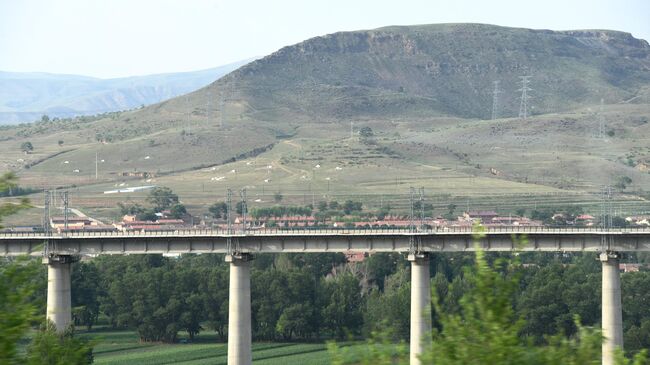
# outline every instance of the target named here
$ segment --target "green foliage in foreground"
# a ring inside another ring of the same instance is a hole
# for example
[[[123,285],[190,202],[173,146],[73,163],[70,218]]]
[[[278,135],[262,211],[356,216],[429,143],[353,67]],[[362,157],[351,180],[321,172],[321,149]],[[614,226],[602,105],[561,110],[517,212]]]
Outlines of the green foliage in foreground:
[[[40,364],[57,365],[81,365],[93,363],[92,345],[83,339],[76,339],[72,337],[72,328],[63,335],[58,334],[51,323],[47,323],[42,330],[38,332],[31,342],[26,355],[21,353],[18,349],[18,344],[26,334],[30,327],[40,316],[38,309],[39,301],[34,298],[42,283],[42,276],[38,274],[42,269],[37,261],[26,258],[20,258],[0,264],[0,364],[19,364],[36,365]],[[2,217],[14,214],[20,210],[29,207],[29,202],[23,198],[18,204],[7,203],[0,206],[0,222]],[[12,173],[6,173],[0,177],[0,192],[15,188],[17,184],[17,176]]]
[[[21,364],[23,359],[18,352],[18,343],[30,326],[30,322],[34,319],[35,311],[35,307],[29,300],[34,291],[34,285],[31,284],[30,279],[36,271],[34,263],[23,259],[9,265],[0,266],[0,364]]]
[[[35,365],[39,364],[62,365],[82,365],[92,363],[92,344],[85,340],[73,338],[71,329],[63,335],[57,334],[50,323],[35,335],[27,349],[26,354],[19,350],[21,340],[25,338],[31,325],[42,317],[38,310],[37,302],[32,298],[39,287],[40,276],[39,271],[41,265],[37,261],[24,258],[20,258],[15,261],[0,265],[0,364],[22,364]]]
[[[71,328],[62,335],[57,333],[54,324],[48,321],[33,339],[29,347],[28,352],[27,365],[38,365],[42,364],[55,365],[80,365],[91,364],[93,361],[93,352],[92,348],[93,344],[82,338],[77,338],[73,337],[74,333]]]
[[[22,198],[18,204],[10,203],[0,204],[0,223],[1,223],[3,217],[8,216],[14,214],[23,209],[29,208],[30,206],[28,199]],[[0,176],[0,193],[8,191],[12,189],[17,188],[17,176],[11,172],[7,172]],[[0,229],[3,226],[0,224]]]
[[[422,358],[424,364],[448,365],[497,364],[570,365],[600,364],[602,336],[600,329],[581,326],[578,318],[574,319],[578,332],[569,339],[562,334],[547,337],[545,344],[537,346],[530,339],[519,335],[525,323],[523,318],[514,311],[514,300],[519,281],[513,262],[502,260],[496,260],[493,265],[489,265],[483,253],[478,250],[474,267],[466,269],[465,277],[470,285],[459,301],[460,307],[456,310],[450,310],[443,306],[436,290],[433,290],[433,308],[436,314],[437,323]],[[342,350],[332,343],[330,348],[335,364],[344,364],[350,361],[376,365],[389,364],[408,364],[408,353],[403,346],[388,346],[390,337],[384,333],[368,343],[365,348],[354,350]],[[617,354],[617,364],[623,365],[632,364],[636,365],[649,364],[645,351],[640,351],[633,360],[625,359],[622,353]]]

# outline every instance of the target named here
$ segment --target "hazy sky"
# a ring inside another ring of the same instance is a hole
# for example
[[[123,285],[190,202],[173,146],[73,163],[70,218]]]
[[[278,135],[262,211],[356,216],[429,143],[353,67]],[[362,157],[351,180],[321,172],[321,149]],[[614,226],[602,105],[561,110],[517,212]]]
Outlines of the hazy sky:
[[[591,28],[612,29],[630,32],[636,37],[650,40],[650,0],[421,0],[294,0],[103,0],[0,0],[0,71],[35,71],[78,74],[100,77],[111,77],[203,69],[270,53],[284,46],[296,43],[311,37],[344,30],[370,29],[382,26],[458,22],[476,22],[512,26],[558,30]]]

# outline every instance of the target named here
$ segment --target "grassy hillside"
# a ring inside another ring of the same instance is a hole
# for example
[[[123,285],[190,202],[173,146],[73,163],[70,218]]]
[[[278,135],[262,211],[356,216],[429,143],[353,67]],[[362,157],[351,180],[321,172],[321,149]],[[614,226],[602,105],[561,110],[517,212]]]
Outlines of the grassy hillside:
[[[385,28],[328,35],[290,46],[243,67],[199,91],[139,110],[0,129],[0,171],[17,170],[24,184],[37,187],[74,186],[80,202],[102,214],[126,196],[105,196],[102,192],[119,186],[166,185],[178,192],[186,204],[200,212],[209,203],[223,196],[227,188],[247,187],[259,204],[271,204],[273,193],[280,191],[293,203],[306,203],[336,196],[367,196],[374,202],[377,196],[403,196],[411,186],[423,186],[429,194],[441,196],[440,205],[452,200],[485,199],[485,206],[495,205],[495,197],[510,195],[513,202],[529,205],[552,196],[572,196],[563,201],[595,201],[602,185],[614,185],[624,176],[633,181],[617,191],[617,199],[631,211],[650,211],[647,199],[650,182],[650,47],[646,42],[616,31],[575,31],[557,32],[468,24],[451,24]],[[531,118],[524,120],[514,117],[519,108],[517,80],[523,74],[531,75]],[[491,113],[492,81],[501,80],[500,119],[485,120]],[[25,155],[19,147],[27,140],[35,146],[31,153]],[[359,129],[370,126],[373,136],[361,139]],[[144,178],[120,176],[137,171],[154,175]],[[99,179],[95,179],[95,156],[98,156]]]

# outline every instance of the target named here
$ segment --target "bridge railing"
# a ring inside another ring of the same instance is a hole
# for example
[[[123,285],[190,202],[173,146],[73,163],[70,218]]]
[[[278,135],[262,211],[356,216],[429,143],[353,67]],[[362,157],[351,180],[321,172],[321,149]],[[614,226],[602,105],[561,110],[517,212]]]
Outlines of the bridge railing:
[[[234,236],[238,237],[245,236],[308,235],[387,235],[394,234],[401,235],[456,234],[468,234],[474,232],[474,227],[437,227],[411,230],[407,227],[394,228],[384,227],[342,228],[319,228],[315,229],[297,228],[266,228],[229,231],[225,229],[195,228],[160,230],[95,231],[79,231],[48,234],[41,232],[10,232],[0,233],[0,239],[23,238],[54,238],[52,239],[87,237],[126,237],[149,236]],[[481,232],[488,234],[542,234],[547,233],[551,234],[574,233],[610,234],[639,233],[650,233],[650,227],[618,228],[603,229],[596,227],[528,227],[499,226],[495,227],[487,227]]]

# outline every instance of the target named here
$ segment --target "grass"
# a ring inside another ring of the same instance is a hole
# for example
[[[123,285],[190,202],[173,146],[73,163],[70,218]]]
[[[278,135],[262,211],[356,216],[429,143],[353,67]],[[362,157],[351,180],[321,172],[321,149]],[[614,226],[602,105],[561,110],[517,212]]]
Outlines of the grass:
[[[466,209],[493,209],[506,214],[515,212],[519,208],[554,207],[578,204],[593,216],[600,212],[600,188],[628,175],[634,183],[626,191],[648,191],[650,174],[626,164],[629,155],[636,161],[650,156],[650,123],[642,122],[650,113],[650,104],[630,105],[607,105],[607,125],[616,131],[616,136],[602,140],[594,137],[597,122],[592,111],[586,108],[562,113],[536,116],[525,122],[513,118],[488,121],[447,117],[355,121],[354,127],[372,126],[377,144],[365,144],[349,138],[349,124],[341,122],[305,122],[294,130],[288,128],[289,122],[273,124],[279,130],[270,130],[271,124],[253,121],[244,115],[238,123],[229,123],[223,128],[207,123],[204,114],[192,114],[189,118],[147,108],[137,114],[139,118],[154,118],[150,122],[160,127],[144,134],[102,145],[94,139],[94,131],[132,127],[126,120],[106,120],[91,122],[77,129],[32,135],[26,138],[15,137],[15,129],[0,131],[0,168],[15,169],[18,159],[44,161],[28,169],[19,170],[21,184],[32,187],[67,186],[71,192],[71,206],[108,223],[120,216],[115,204],[129,200],[142,203],[147,192],[105,195],[103,191],[129,186],[150,185],[169,186],[193,215],[202,217],[211,203],[224,200],[227,189],[247,188],[249,207],[274,205],[273,194],[280,191],[284,197],[281,204],[304,205],[325,200],[358,200],[371,210],[390,204],[396,211],[407,212],[409,187],[425,188],[425,201],[435,204],[435,214],[446,214],[448,204],[458,205],[457,214]],[[650,201],[639,196],[617,193],[612,204],[618,213],[631,215],[650,213]],[[39,225],[42,210],[36,208],[6,220],[4,226]],[[227,163],[222,162],[238,154],[275,142],[274,147],[256,156]],[[158,173],[153,179],[123,178],[117,173],[134,170]],[[33,154],[23,155],[18,148],[22,140],[29,140],[37,147]],[[100,160],[98,181],[94,176],[95,154],[98,150]],[[31,196],[34,205],[43,206],[41,194]],[[13,135],[12,140],[2,141],[3,135]],[[292,137],[276,139],[277,134],[287,136],[291,131]],[[57,146],[57,139],[66,140],[63,146]],[[134,112],[125,112],[123,118],[129,118]]]
[[[212,364],[227,364],[227,344],[219,342],[214,334],[201,334],[195,338],[194,343],[161,344],[157,343],[140,343],[135,332],[131,331],[115,331],[100,328],[89,332],[81,331],[78,335],[96,341],[94,349],[95,364],[118,365],[127,365],[131,364],[146,365],[179,364],[189,365]],[[331,359],[325,343],[275,343],[261,342],[253,344],[253,360],[255,364],[266,365],[284,365],[289,364],[322,365],[330,364]],[[356,346],[352,343],[343,343],[344,346]]]

